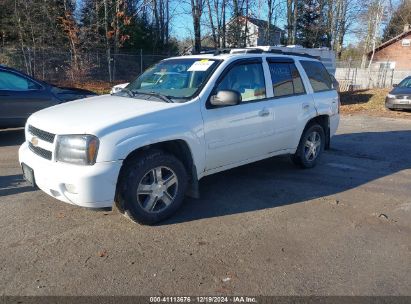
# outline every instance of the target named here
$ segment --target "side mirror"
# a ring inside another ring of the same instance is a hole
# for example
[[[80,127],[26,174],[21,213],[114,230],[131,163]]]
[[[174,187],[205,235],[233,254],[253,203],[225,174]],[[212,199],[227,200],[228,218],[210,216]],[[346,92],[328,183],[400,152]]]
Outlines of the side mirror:
[[[210,102],[211,104],[215,106],[229,106],[236,105],[240,103],[241,103],[241,95],[239,92],[232,90],[224,90],[217,92],[217,94],[212,96],[211,95]]]
[[[398,86],[398,84],[394,84],[391,86],[396,87]]]

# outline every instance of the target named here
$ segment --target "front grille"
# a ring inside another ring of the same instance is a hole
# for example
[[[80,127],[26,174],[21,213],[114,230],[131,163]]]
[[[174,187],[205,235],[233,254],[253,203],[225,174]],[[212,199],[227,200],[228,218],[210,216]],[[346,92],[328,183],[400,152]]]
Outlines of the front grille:
[[[55,134],[50,133],[36,128],[31,125],[29,125],[28,128],[28,132],[33,135],[39,138],[40,139],[50,143],[52,143],[54,142]]]
[[[29,144],[29,148],[32,152],[41,157],[46,159],[51,160],[52,158],[52,152],[39,147],[34,146],[30,141]]]
[[[400,99],[411,99],[411,96],[403,95],[399,95],[395,98]]]

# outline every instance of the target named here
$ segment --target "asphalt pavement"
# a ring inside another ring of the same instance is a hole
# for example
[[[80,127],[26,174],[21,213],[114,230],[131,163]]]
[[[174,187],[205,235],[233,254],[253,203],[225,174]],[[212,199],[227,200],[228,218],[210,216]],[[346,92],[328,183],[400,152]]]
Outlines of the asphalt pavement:
[[[201,200],[187,199],[181,209],[173,218],[156,226],[142,226],[131,222],[116,210],[96,212],[62,203],[29,186],[23,181],[17,158],[18,145],[24,141],[23,130],[0,130],[0,295],[268,295],[411,295],[411,120],[356,116],[343,116],[337,135],[332,139],[332,149],[326,152],[316,168],[308,170],[297,169],[284,155],[204,178],[200,183]]]

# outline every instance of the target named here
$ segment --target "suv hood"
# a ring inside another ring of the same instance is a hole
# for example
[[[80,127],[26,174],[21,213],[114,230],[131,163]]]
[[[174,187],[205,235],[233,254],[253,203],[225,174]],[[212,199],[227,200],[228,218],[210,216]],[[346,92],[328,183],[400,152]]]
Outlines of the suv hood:
[[[178,106],[178,104],[159,102],[151,100],[144,100],[117,96],[105,95],[78,100],[54,106],[37,112],[30,116],[27,122],[37,128],[56,134],[91,134],[98,135],[99,131],[112,125],[131,120],[136,119],[147,114]]]

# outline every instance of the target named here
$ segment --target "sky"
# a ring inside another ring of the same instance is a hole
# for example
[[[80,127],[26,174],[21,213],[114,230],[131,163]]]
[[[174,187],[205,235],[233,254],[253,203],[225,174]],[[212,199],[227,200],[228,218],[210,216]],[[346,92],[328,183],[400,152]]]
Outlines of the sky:
[[[189,1],[180,1],[171,1],[170,5],[171,25],[171,34],[175,37],[180,40],[193,37],[193,29],[191,13],[191,9]],[[262,5],[266,1],[262,0],[257,2],[257,7],[253,8],[254,13],[261,19],[266,19],[267,15],[266,11]],[[358,43],[358,39],[357,35],[352,32],[348,32],[346,35],[344,45],[354,44]],[[285,18],[278,20],[275,25],[283,29],[286,23]],[[83,0],[75,0],[77,4],[76,6],[77,12],[80,8]],[[391,0],[394,6],[398,5],[400,0]],[[207,34],[203,29],[202,35]]]
[[[171,1],[170,5],[171,25],[172,30],[171,34],[178,39],[191,38],[193,37],[193,27],[191,13],[191,9],[189,1]],[[263,8],[256,7],[256,13],[262,20],[267,18]],[[81,8],[83,0],[76,0],[76,8],[77,14]],[[277,27],[284,28],[284,22],[278,22]]]

